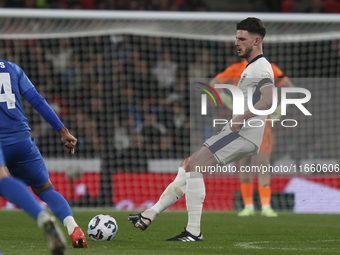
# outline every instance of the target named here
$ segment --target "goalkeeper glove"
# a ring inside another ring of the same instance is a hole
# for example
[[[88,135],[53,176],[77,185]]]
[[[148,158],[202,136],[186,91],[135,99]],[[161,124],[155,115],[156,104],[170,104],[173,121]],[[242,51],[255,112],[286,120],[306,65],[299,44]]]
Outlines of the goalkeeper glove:
[[[233,108],[233,99],[231,95],[224,93],[220,93],[220,96],[221,100],[226,107],[232,110]]]
[[[270,119],[280,119],[281,117],[281,105],[278,105],[275,111],[276,112],[274,112],[270,115]]]

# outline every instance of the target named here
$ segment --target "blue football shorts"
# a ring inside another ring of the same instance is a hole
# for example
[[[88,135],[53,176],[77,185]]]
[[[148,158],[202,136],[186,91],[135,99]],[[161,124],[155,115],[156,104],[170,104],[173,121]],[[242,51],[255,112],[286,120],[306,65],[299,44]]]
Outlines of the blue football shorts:
[[[49,174],[46,167],[45,163],[37,147],[33,138],[18,143],[2,147],[6,163],[6,165],[12,176],[17,178],[23,181],[27,185],[33,187],[40,187],[47,183],[49,179]]]

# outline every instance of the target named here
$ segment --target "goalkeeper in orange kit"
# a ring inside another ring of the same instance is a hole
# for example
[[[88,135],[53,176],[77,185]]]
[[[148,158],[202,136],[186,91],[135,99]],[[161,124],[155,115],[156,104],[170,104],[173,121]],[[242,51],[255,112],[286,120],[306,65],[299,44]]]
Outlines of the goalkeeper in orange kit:
[[[270,204],[271,200],[270,173],[266,172],[267,173],[259,173],[258,184],[258,188],[262,209],[261,215],[268,217],[277,217],[277,213],[272,209]],[[252,173],[240,173],[240,180],[242,197],[245,207],[237,216],[250,216],[254,215],[253,194]],[[215,84],[230,84],[237,85],[241,75],[247,65],[247,61],[243,61],[232,64],[221,73],[216,76],[209,84],[214,87]],[[272,138],[271,122],[267,121],[264,132],[263,139],[259,152],[255,157],[256,165],[261,166],[268,166],[270,162],[270,158],[272,151],[272,147],[273,143]],[[281,87],[283,86],[288,87],[292,87],[293,85],[289,79],[275,64],[271,63],[274,74],[274,78],[276,79],[276,86]],[[228,108],[232,109],[232,97],[224,92],[223,89],[217,89],[221,97],[222,101]],[[251,166],[251,155],[238,161],[240,166]],[[280,117],[281,108],[278,105],[276,112],[267,118],[277,119]]]

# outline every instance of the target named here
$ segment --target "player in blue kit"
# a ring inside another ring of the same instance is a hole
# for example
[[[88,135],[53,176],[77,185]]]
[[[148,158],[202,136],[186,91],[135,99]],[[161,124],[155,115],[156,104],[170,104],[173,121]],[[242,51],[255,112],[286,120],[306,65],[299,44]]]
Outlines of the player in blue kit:
[[[37,91],[22,69],[18,65],[4,60],[0,60],[0,139],[7,167],[13,176],[23,181],[26,185],[30,186],[35,194],[48,205],[52,212],[62,223],[66,227],[71,238],[72,242],[74,248],[89,248],[84,234],[75,221],[69,204],[63,196],[54,190],[52,183],[49,179],[49,175],[43,159],[36,145],[34,140],[30,135],[30,130],[27,119],[20,101],[20,95],[24,97],[40,114],[43,118],[51,124],[56,131],[61,135],[61,139],[65,146],[68,152],[74,153],[74,148],[77,142],[76,138],[72,136],[46,101]]]
[[[55,223],[54,217],[52,217],[42,208],[38,202],[22,182],[14,178],[10,177],[5,167],[5,162],[0,143],[0,195],[13,203],[19,207],[24,210],[31,216],[35,219],[39,227],[43,229],[44,233],[49,245],[50,251],[54,254],[64,255],[66,251],[66,244],[65,239],[61,232]]]

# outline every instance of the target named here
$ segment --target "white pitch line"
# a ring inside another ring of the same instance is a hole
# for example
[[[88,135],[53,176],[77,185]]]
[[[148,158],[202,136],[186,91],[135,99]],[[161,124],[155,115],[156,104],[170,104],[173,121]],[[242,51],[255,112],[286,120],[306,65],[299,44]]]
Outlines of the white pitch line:
[[[315,247],[303,248],[299,248],[291,247],[293,248],[277,247],[270,247],[256,246],[259,244],[278,243],[284,243],[284,241],[255,241],[253,242],[243,242],[235,244],[234,246],[237,247],[244,249],[261,249],[280,250],[291,250],[298,251],[296,250],[303,251],[313,250],[336,249],[334,248]],[[318,240],[314,241],[305,241],[308,243],[329,242],[337,242],[340,240]],[[304,243],[301,241],[293,241],[289,242],[285,242],[288,244],[289,243]]]

